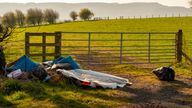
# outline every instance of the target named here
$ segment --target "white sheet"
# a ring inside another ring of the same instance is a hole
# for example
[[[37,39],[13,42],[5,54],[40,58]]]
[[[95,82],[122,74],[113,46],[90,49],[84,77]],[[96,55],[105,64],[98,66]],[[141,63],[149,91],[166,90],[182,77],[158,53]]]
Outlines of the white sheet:
[[[71,70],[70,71],[58,69],[57,71],[60,71],[63,75],[67,77],[71,77],[79,80],[82,81],[90,82],[90,86],[93,87],[102,86],[100,87],[106,88],[110,88],[114,89],[118,87],[123,87],[128,84],[130,85],[131,84],[128,79],[123,78],[107,74],[94,71],[90,70],[85,70],[81,69]]]

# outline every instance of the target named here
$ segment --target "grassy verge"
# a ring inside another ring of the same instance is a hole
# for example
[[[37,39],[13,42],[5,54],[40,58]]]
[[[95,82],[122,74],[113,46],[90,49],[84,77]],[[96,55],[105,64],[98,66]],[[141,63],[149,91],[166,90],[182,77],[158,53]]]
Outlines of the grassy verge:
[[[15,80],[5,80],[2,85],[1,90],[4,94],[5,95],[0,95],[0,105],[6,107],[10,106],[21,107],[41,107],[39,106],[46,107],[65,107],[70,108],[75,107],[79,108],[94,107],[109,107],[116,106],[127,103],[128,102],[132,100],[121,97],[116,97],[114,96],[119,94],[117,90],[111,90],[97,89],[97,90],[89,88],[81,88],[71,85],[67,84],[69,83],[62,82],[54,84],[41,83],[37,82],[30,82],[32,81],[26,82],[22,82]]]
[[[92,88],[78,87],[70,83],[66,80],[61,81],[57,82],[53,82],[45,83],[37,81],[22,81],[6,79],[0,79],[0,106],[7,107],[20,107],[22,108],[27,107],[31,107],[35,108],[39,107],[52,108],[64,108],[62,107],[69,108],[105,108],[122,106],[126,105],[130,103],[132,104],[136,101],[133,95],[131,89],[140,89],[145,90],[141,87],[146,87],[148,84],[151,88],[152,85],[156,85],[156,87],[160,86],[164,87],[166,84],[166,82],[159,82],[155,75],[152,74],[151,70],[141,69],[131,65],[117,65],[113,66],[93,67],[88,69],[103,70],[107,73],[124,77],[129,79],[129,80],[134,82],[130,89],[126,90],[117,89],[115,90],[98,88],[96,89]],[[190,78],[192,75],[192,69],[190,66],[183,64],[175,64],[174,67],[177,76],[176,77],[177,81],[182,75],[182,78]],[[188,101],[191,102],[191,97],[188,97]],[[173,83],[172,86],[177,85]],[[87,66],[82,68],[88,68]],[[172,83],[168,83],[169,86]],[[138,84],[140,86],[137,88]],[[152,93],[149,94],[155,95]],[[178,98],[181,99],[183,98]]]

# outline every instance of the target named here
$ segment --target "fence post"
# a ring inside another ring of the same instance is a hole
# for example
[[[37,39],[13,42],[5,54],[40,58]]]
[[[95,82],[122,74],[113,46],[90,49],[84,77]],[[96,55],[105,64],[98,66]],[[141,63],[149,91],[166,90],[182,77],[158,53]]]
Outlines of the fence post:
[[[149,31],[148,36],[148,62],[150,65],[151,61],[151,33]]]
[[[182,37],[183,33],[182,30],[179,30],[177,34],[177,44],[176,42],[177,48],[176,47],[177,50],[177,62],[182,62]]]
[[[29,46],[29,40],[30,42],[29,37],[29,33],[27,31],[25,34],[25,55],[28,56],[29,56],[30,47]]]
[[[91,33],[89,31],[88,36],[88,63],[90,66],[90,60],[91,48]]]
[[[61,56],[61,40],[62,36],[61,32],[55,32],[55,58],[59,58],[57,57]]]
[[[42,47],[42,52],[43,54],[42,59],[43,63],[46,59],[46,36],[45,32],[43,32],[42,41],[43,46]]]
[[[122,55],[123,51],[123,33],[121,33],[120,44],[120,64],[122,64],[123,58],[122,60],[123,53]]]

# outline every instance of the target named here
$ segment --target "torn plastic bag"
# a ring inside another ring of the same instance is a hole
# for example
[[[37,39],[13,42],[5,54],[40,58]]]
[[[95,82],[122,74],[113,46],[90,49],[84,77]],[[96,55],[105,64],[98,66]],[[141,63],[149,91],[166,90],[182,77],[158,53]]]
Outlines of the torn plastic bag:
[[[53,70],[60,69],[71,70],[72,69],[70,64],[68,63],[61,63],[59,64],[55,64],[50,68]]]

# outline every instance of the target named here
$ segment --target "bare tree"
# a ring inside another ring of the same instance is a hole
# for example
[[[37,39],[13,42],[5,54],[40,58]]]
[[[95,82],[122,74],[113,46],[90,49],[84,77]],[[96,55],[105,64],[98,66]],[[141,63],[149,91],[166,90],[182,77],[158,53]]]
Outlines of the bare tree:
[[[70,16],[74,22],[77,18],[78,16],[78,14],[74,11],[72,11],[70,14]]]
[[[88,8],[85,8],[81,9],[81,10],[79,14],[79,17],[84,20],[89,20],[94,16],[93,12],[91,12]]]
[[[2,18],[2,22],[5,26],[10,27],[14,27],[16,24],[16,20],[15,16],[13,12],[8,12],[4,14]]]
[[[43,13],[41,9],[36,8],[35,11],[36,14],[35,15],[37,22],[38,26],[39,25],[43,22]]]
[[[4,66],[5,68],[6,62],[5,55],[4,55],[2,43],[7,41],[11,36],[14,30],[14,27],[12,26],[10,27],[6,26],[2,26],[0,23],[0,71],[3,71]]]
[[[57,12],[52,9],[46,9],[44,12],[44,18],[45,22],[49,22],[47,23],[52,24],[56,22],[56,21],[59,17],[59,16],[58,12]]]
[[[35,13],[34,9],[31,8],[27,10],[27,22],[28,24],[32,24],[35,25],[36,23]]]
[[[43,19],[43,13],[41,9],[35,8],[31,8],[27,10],[27,20],[28,24],[33,24],[33,25],[37,24],[40,25],[42,23]]]
[[[22,11],[18,10],[14,11],[17,13],[15,14],[17,23],[20,27],[23,27],[24,25],[25,20],[25,16]]]

